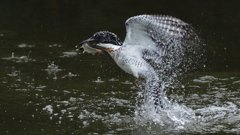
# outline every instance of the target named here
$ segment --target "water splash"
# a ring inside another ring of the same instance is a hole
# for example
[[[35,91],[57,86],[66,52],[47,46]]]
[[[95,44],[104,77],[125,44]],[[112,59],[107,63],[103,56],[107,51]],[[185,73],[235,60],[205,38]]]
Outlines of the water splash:
[[[119,79],[114,78],[110,78],[112,79],[107,80],[112,82],[119,81]]]
[[[124,84],[127,84],[132,85],[133,83],[127,80],[123,82],[120,83]]]
[[[63,76],[62,78],[67,78],[67,77],[71,79],[73,77],[79,76],[76,74],[74,74],[70,72],[68,74]]]
[[[52,114],[53,113],[53,109],[52,105],[48,105],[42,109],[44,111],[48,114]]]
[[[239,84],[235,83],[234,86],[230,85],[237,81],[240,80],[234,77],[224,78],[218,78],[214,76],[206,75],[201,77],[191,80],[189,85],[185,85],[187,89],[191,89],[196,92],[192,94],[188,95],[184,95],[184,105],[182,102],[181,104],[170,100],[166,98],[163,100],[168,101],[166,107],[161,110],[160,113],[156,113],[151,103],[149,103],[143,98],[144,94],[143,92],[139,92],[138,96],[137,101],[141,98],[142,100],[137,107],[135,111],[136,130],[137,134],[138,132],[146,134],[166,134],[183,133],[194,134],[199,133],[203,134],[210,133],[221,133],[219,132],[239,134],[240,132],[240,110],[239,106],[240,104],[238,96],[240,92],[232,92],[233,89],[240,88]],[[171,95],[172,98],[178,98],[181,94],[179,95],[177,91],[175,95]],[[199,94],[199,91],[207,91],[203,93]]]
[[[64,45],[55,44],[51,44],[47,46],[51,48],[52,47],[62,47]]]
[[[111,89],[111,91],[103,91],[93,95],[87,92],[81,92],[81,89],[68,89],[62,91],[65,98],[57,98],[39,94],[37,99],[41,99],[44,106],[38,106],[41,113],[47,116],[50,120],[55,122],[59,126],[65,122],[70,121],[79,124],[79,129],[84,130],[84,134],[90,132],[90,129],[97,127],[107,129],[103,131],[106,134],[125,134],[130,132],[133,134],[192,134],[217,133],[221,132],[228,133],[239,133],[240,123],[240,111],[239,107],[240,103],[239,92],[230,92],[234,89],[239,89],[240,85],[236,83],[231,87],[232,83],[239,80],[239,77],[220,78],[212,75],[204,75],[190,80],[190,85],[185,84],[185,89],[191,90],[195,91],[188,95],[176,92],[170,95],[166,94],[163,96],[163,100],[166,107],[156,113],[155,109],[151,102],[145,98],[146,94],[142,91],[138,91],[138,96],[134,95],[136,89],[131,92],[117,91],[117,89]],[[181,96],[183,96],[183,101],[180,103],[170,99],[176,99]],[[208,80],[211,82],[194,82],[196,78],[201,81]],[[54,96],[62,90],[53,90]],[[135,106],[133,99],[136,97],[137,104]],[[95,84],[99,86],[109,83],[106,81],[104,84]],[[215,89],[216,87],[220,88],[224,88],[224,90]],[[121,85],[120,81],[114,85]],[[123,85],[129,87],[131,85]],[[189,87],[191,86],[199,86],[197,87]],[[198,91],[206,91],[200,93]],[[168,89],[163,87],[162,87],[162,89]],[[169,86],[165,84],[164,86]]]
[[[36,46],[34,45],[29,45],[25,43],[22,43],[17,46],[20,48],[32,48]]]
[[[97,77],[97,80],[96,80],[92,82],[99,83],[103,83],[105,82],[101,80],[101,77]]]
[[[150,128],[149,132],[152,131],[152,127],[157,128],[157,132],[169,132],[187,130],[196,122],[200,121],[200,116],[196,115],[194,110],[184,105],[178,103],[172,99],[168,98],[167,92],[172,89],[179,91],[183,86],[181,82],[182,79],[187,72],[191,72],[195,70],[200,68],[204,61],[203,56],[203,49],[200,41],[197,37],[190,41],[181,41],[177,40],[172,42],[165,51],[165,54],[161,58],[161,62],[157,63],[152,63],[154,71],[158,75],[155,79],[149,78],[146,80],[140,80],[139,85],[140,92],[138,92],[136,108],[134,114],[135,114],[134,119],[139,126],[144,127]],[[157,87],[162,107],[156,105],[155,101],[151,95],[155,92],[150,89],[156,87]],[[155,80],[157,81],[154,83],[149,83],[147,82]],[[147,86],[151,84],[153,86]]]
[[[22,72],[18,71],[14,70],[15,71],[13,71],[9,74],[6,75],[13,77],[19,76],[18,75]]]
[[[1,59],[8,60],[19,63],[27,62],[31,61],[35,61],[35,59],[31,59],[29,56],[31,52],[30,50],[27,56],[21,56],[19,57],[15,56],[15,53],[13,51],[10,57],[4,57]]]
[[[79,54],[76,52],[63,52],[63,56],[59,56],[62,57],[75,57]]]
[[[44,69],[44,71],[47,71],[49,76],[50,77],[55,80],[58,79],[57,74],[59,71],[63,71],[63,69],[59,69],[57,65],[55,64],[53,63],[55,62],[51,62],[50,65],[49,63],[47,69]]]
[[[48,72],[48,74],[54,74],[60,71],[62,71],[62,69],[59,69],[57,65],[55,64],[54,63],[53,61],[52,63],[48,64],[48,65],[47,69],[44,70]]]
[[[194,111],[190,108],[189,108],[184,105],[182,105],[168,99],[165,92],[161,92],[161,100],[163,107],[164,108],[160,108],[156,113],[156,108],[154,105],[154,101],[150,99],[149,100],[148,91],[140,91],[136,100],[137,104],[135,112],[135,116],[134,118],[137,124],[141,126],[145,126],[154,125],[158,125],[161,130],[169,130],[167,129],[176,130],[180,130],[184,129],[184,127],[193,121],[197,118],[195,115]],[[166,89],[165,87],[162,87],[166,85],[162,85],[161,90],[162,88],[162,91]]]

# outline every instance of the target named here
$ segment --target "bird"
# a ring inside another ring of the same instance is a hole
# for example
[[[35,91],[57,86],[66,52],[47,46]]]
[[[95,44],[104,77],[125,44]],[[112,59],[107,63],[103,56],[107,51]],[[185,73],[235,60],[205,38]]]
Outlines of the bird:
[[[192,26],[185,22],[175,17],[170,16],[166,15],[148,15],[144,14],[131,17],[125,21],[126,31],[126,36],[124,42],[121,41],[116,34],[108,31],[101,31],[97,32],[91,37],[81,42],[76,46],[77,50],[84,49],[86,52],[94,54],[98,53],[107,52],[113,59],[120,68],[126,72],[134,76],[135,78],[144,80],[146,85],[150,99],[152,99],[154,105],[156,109],[163,108],[163,104],[162,104],[160,87],[163,74],[168,71],[160,69],[163,67],[168,66],[173,69],[177,67],[182,62],[168,62],[174,59],[168,59],[171,53],[172,58],[179,58],[184,56],[182,49],[183,50],[187,50],[197,38],[198,37],[194,30]],[[175,49],[174,53],[172,48],[176,48]]]

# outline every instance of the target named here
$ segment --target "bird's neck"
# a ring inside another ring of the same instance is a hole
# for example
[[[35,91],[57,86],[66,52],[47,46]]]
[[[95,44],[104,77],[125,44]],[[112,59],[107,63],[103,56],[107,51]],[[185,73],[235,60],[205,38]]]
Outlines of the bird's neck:
[[[115,49],[116,47],[116,49],[122,46],[112,44],[110,43],[100,43],[96,45],[99,47],[106,48],[107,48],[111,47]]]
[[[101,44],[97,44],[97,46],[103,49],[109,53],[109,54],[113,53],[113,52],[121,47],[121,46],[108,43],[99,43]]]

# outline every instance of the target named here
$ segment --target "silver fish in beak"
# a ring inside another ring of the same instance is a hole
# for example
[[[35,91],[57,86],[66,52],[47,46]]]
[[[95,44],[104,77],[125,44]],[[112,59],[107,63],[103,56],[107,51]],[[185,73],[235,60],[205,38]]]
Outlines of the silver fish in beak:
[[[103,53],[104,52],[100,49],[94,48],[90,46],[90,43],[94,41],[94,39],[90,38],[82,42],[77,45],[76,46],[76,51],[80,51],[78,50],[83,49],[84,50],[83,53],[85,52],[93,54],[99,53]]]

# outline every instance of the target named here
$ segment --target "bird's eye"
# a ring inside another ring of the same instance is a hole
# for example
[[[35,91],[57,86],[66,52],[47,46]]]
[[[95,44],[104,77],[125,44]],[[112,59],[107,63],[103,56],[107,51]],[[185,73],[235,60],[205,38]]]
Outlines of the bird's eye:
[[[100,37],[100,35],[99,34],[94,34],[93,36],[95,39],[99,39]]]

